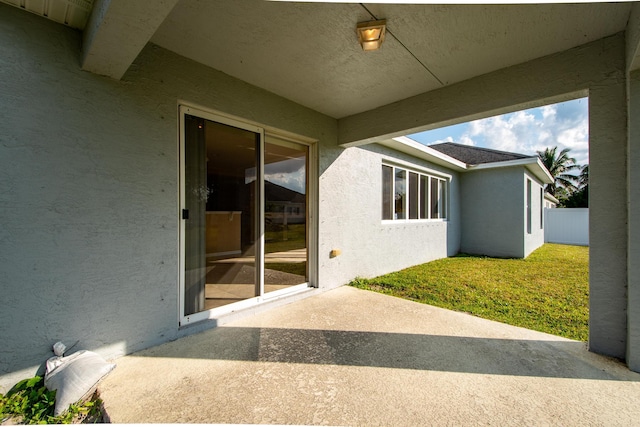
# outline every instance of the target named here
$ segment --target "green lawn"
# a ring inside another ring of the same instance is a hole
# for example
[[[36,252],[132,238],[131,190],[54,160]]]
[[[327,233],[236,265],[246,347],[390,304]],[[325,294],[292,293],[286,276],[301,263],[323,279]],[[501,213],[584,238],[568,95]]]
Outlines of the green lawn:
[[[350,285],[423,303],[472,314],[480,317],[586,342],[588,334],[588,247],[549,244],[545,244],[525,259],[501,259],[463,255],[435,261],[371,279],[355,279]]]
[[[306,248],[306,224],[291,224],[287,226],[277,225],[270,225],[265,228],[265,253],[282,252],[298,249]]]
[[[298,275],[306,278],[306,262],[290,263],[281,263],[265,262],[265,268],[268,269],[275,270],[292,274]]]

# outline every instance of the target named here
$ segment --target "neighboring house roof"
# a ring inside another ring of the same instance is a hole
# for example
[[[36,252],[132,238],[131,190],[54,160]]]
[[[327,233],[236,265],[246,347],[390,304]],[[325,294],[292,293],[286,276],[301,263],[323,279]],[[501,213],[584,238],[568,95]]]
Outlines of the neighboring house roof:
[[[556,204],[560,203],[558,202],[560,201],[551,194],[547,192],[544,193],[544,198],[549,201],[554,203]]]
[[[529,156],[516,153],[505,152],[483,148],[467,146],[461,144],[449,143],[438,144],[427,146],[407,137],[399,137],[377,142],[379,144],[451,169],[464,172],[475,170],[519,166],[523,166],[545,185],[553,182],[553,178],[541,161],[537,156]]]
[[[501,151],[449,142],[444,143],[428,145],[429,147],[449,156],[459,160],[469,165],[475,165],[505,161],[518,160],[537,156],[529,156],[521,154]]]
[[[270,201],[280,201],[298,203],[305,203],[306,199],[305,195],[290,189],[284,187],[266,180],[265,181],[264,190],[266,199]]]

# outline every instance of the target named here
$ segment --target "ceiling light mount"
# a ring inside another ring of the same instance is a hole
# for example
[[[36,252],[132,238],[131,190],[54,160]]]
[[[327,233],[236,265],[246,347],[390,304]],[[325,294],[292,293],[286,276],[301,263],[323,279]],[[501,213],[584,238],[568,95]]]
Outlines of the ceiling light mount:
[[[364,51],[370,51],[379,49],[384,39],[386,31],[386,20],[377,20],[371,21],[361,22],[357,24],[357,31],[359,43]]]

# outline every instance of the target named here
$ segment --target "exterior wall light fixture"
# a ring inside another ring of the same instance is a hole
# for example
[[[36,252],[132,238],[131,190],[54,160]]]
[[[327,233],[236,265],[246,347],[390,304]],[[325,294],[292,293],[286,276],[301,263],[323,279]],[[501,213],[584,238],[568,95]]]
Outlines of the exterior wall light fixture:
[[[370,51],[379,49],[384,40],[386,29],[386,20],[377,20],[375,21],[370,21],[358,23],[357,26],[358,39],[364,51]]]

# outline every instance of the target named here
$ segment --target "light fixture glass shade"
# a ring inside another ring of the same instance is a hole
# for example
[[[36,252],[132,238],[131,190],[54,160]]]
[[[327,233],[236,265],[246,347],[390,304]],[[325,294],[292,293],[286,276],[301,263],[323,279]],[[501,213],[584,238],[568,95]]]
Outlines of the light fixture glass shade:
[[[377,50],[380,46],[381,43],[377,40],[373,40],[375,41],[362,41],[361,45],[364,51],[368,51]]]
[[[376,21],[372,21],[362,22],[357,24],[357,30],[359,42],[364,50],[367,51],[375,50],[379,48],[383,42],[386,30],[386,20],[378,20]]]
[[[372,28],[368,29],[365,29],[361,31],[363,40],[366,41],[375,41],[379,39],[380,37],[381,29],[379,28]]]

